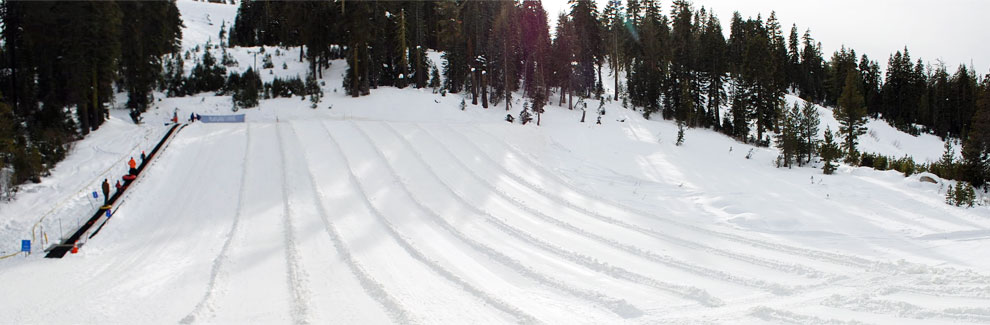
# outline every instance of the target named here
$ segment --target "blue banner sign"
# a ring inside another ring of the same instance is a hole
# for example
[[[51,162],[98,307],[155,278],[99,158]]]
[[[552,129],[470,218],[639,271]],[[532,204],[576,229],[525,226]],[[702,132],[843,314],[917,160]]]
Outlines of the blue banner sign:
[[[234,115],[200,115],[200,121],[204,123],[245,123],[245,114],[236,114]]]
[[[29,240],[22,240],[22,244],[21,251],[24,252],[30,252],[31,250],[31,241]]]

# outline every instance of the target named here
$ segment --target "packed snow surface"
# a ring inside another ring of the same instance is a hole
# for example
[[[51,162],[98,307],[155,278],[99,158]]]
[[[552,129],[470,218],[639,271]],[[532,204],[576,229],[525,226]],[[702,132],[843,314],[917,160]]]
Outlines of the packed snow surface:
[[[299,97],[263,100],[259,107],[237,111],[247,115],[247,124],[192,124],[178,132],[130,190],[105,228],[77,253],[62,259],[42,259],[43,244],[35,244],[32,256],[16,255],[0,261],[0,323],[346,323],[350,324],[581,323],[873,323],[877,324],[990,323],[990,210],[954,208],[943,203],[945,180],[933,185],[897,173],[845,166],[829,177],[816,168],[775,169],[776,149],[746,146],[709,130],[688,129],[684,146],[675,146],[677,127],[671,122],[644,120],[640,113],[610,102],[599,126],[589,108],[589,123],[579,123],[581,112],[551,105],[538,126],[506,123],[504,102],[486,109],[470,104],[461,112],[462,94],[437,95],[426,89],[375,88],[369,97],[347,98],[340,86],[345,62],[335,61],[325,73],[324,98],[315,110]],[[175,109],[183,120],[190,113],[231,114],[230,97],[205,95],[162,99],[137,127],[119,110],[102,129],[75,145],[68,159],[40,184],[26,186],[15,201],[0,205],[0,257],[17,251],[20,238],[57,241],[60,220],[66,234],[92,213],[89,194],[103,179],[120,177],[126,158],[154,145]],[[942,150],[938,138],[914,138],[874,121],[869,126],[876,134],[863,145],[885,154],[935,160]],[[232,21],[236,7],[182,1],[186,42],[204,42],[218,31],[207,28]],[[298,48],[284,49],[264,75],[305,76],[307,64],[282,66],[280,62],[298,60]],[[251,49],[231,49],[242,63]],[[510,113],[517,116],[523,103],[515,100]],[[835,123],[824,107],[823,124]]]

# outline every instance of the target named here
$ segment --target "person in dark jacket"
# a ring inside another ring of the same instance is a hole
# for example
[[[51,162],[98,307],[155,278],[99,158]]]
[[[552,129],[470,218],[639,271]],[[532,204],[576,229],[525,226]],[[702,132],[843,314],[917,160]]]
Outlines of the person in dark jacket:
[[[104,205],[108,205],[108,201],[109,189],[110,189],[109,184],[107,179],[106,178],[102,184],[102,189],[104,200]]]
[[[146,158],[146,155],[144,151],[143,150],[140,156],[142,162],[143,164]]]

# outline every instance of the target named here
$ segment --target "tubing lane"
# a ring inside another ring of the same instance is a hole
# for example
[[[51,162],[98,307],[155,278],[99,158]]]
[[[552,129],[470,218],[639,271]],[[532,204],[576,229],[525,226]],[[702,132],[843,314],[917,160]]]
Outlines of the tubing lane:
[[[107,205],[99,208],[89,220],[81,225],[79,229],[66,239],[60,244],[55,246],[48,251],[46,258],[61,258],[71,250],[85,233],[109,210],[108,207],[112,207],[128,188],[128,186],[116,191],[109,199]],[[177,124],[172,126],[169,130],[141,163],[137,168],[137,177],[141,174],[150,161],[154,158],[163,145],[170,138],[182,128]],[[184,123],[181,127],[185,127]]]

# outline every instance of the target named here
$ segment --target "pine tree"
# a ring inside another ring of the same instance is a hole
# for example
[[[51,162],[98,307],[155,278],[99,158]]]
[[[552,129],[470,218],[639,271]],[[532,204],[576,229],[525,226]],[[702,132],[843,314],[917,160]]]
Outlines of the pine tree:
[[[833,174],[837,166],[832,163],[841,157],[842,153],[838,145],[834,140],[833,133],[829,127],[827,127],[824,137],[824,141],[819,149],[819,155],[824,161],[823,173],[827,175]]]
[[[624,45],[628,37],[625,26],[626,20],[621,11],[621,2],[616,0],[612,0],[607,2],[606,6],[603,12],[603,30],[606,34],[606,40],[607,44],[603,44],[608,48],[606,54],[613,76],[614,88],[613,100],[618,101],[619,97],[619,73],[624,69],[625,55],[625,48],[620,46],[620,44]]]
[[[510,110],[513,92],[519,88],[521,48],[521,29],[518,24],[519,14],[517,9],[512,2],[500,2],[497,15],[493,24],[493,33],[490,34],[489,51],[492,55],[494,68],[489,78],[493,89],[492,96],[493,104],[504,99],[506,112]]]
[[[675,0],[671,14],[672,23],[670,44],[671,52],[670,74],[664,89],[665,98],[670,101],[668,107],[670,111],[665,111],[665,118],[673,118],[679,121],[684,121],[696,127],[694,109],[700,106],[701,93],[698,81],[694,72],[696,55],[695,28],[693,24],[693,10],[689,2],[685,0]]]
[[[311,108],[315,109],[320,101],[323,95],[322,89],[320,87],[318,82],[313,74],[308,74],[306,80],[305,87],[306,91],[305,92],[310,98],[311,104]]]
[[[139,115],[145,111],[150,104],[149,98],[152,90],[162,71],[162,57],[169,53],[174,53],[178,51],[181,38],[181,21],[178,10],[174,1],[151,2],[132,2],[124,1],[118,2],[122,13],[122,31],[120,35],[121,52],[120,69],[128,96],[127,106],[132,112],[131,116],[137,122]]]
[[[818,138],[818,134],[820,123],[820,115],[816,107],[810,102],[805,102],[801,109],[799,121],[799,125],[801,142],[801,148],[798,153],[799,155],[804,154],[807,158],[805,162],[810,163],[819,141]],[[801,160],[799,157],[798,161],[801,165]]]
[[[860,78],[862,85],[864,100],[864,105],[867,109],[867,113],[875,116],[881,112],[882,108],[881,93],[881,80],[879,64],[875,61],[871,61],[868,56],[863,54],[859,66]]]
[[[799,87],[801,97],[806,100],[811,102],[822,103],[825,97],[824,84],[825,71],[824,66],[824,62],[820,48],[820,44],[817,44],[812,37],[810,29],[805,31],[802,37],[802,49],[800,61],[800,71],[801,79]]]
[[[780,124],[781,131],[777,136],[776,142],[781,154],[778,158],[778,167],[791,167],[799,155],[799,151],[801,147],[802,136],[801,129],[801,110],[796,102],[791,109],[785,111],[781,119]]]
[[[984,186],[990,176],[990,74],[983,79],[979,88],[979,93],[976,103],[976,112],[971,121],[971,130],[968,134],[962,148],[962,178],[975,186],[980,187]]]
[[[945,203],[949,205],[953,205],[958,206],[957,201],[956,202],[957,196],[956,191],[954,186],[950,185],[949,185],[946,191],[945,199]]]
[[[432,88],[435,92],[438,90],[441,84],[439,73],[437,68],[435,67],[431,67],[430,72],[430,77],[428,87]]]
[[[801,65],[800,58],[798,30],[796,24],[792,26],[788,40],[787,61],[787,71],[789,83],[788,88],[799,88],[801,77]]]
[[[957,179],[956,170],[957,165],[955,161],[955,151],[951,140],[946,140],[944,144],[944,151],[942,156],[938,162],[933,166],[933,173],[934,173],[943,178],[950,179]]]
[[[676,146],[680,146],[684,144],[685,138],[685,123],[683,122],[679,122],[677,123],[678,127],[678,131],[677,135]]]
[[[520,55],[522,62],[522,77],[525,82],[524,87],[524,94],[533,101],[535,107],[537,103],[536,97],[544,98],[544,104],[548,97],[550,88],[546,81],[551,75],[551,60],[550,56],[551,46],[547,15],[540,1],[523,1],[519,14],[520,34]]]
[[[602,62],[603,52],[600,25],[595,3],[590,0],[569,0],[571,7],[569,17],[573,25],[573,35],[576,36],[572,39],[574,58],[576,63],[573,89],[581,98],[588,98],[596,86],[595,65]]]
[[[708,19],[701,36],[699,51],[701,52],[699,57],[701,70],[700,76],[703,80],[703,90],[706,94],[706,99],[708,116],[706,124],[713,126],[717,130],[721,130],[720,119],[720,108],[727,103],[727,94],[725,90],[725,85],[728,68],[726,54],[726,41],[723,34],[721,25],[715,15],[711,14]]]
[[[661,111],[663,85],[668,78],[669,68],[669,29],[666,17],[661,13],[658,2],[652,0],[645,0],[641,2],[644,12],[641,19],[632,19],[639,22],[636,29],[638,33],[638,41],[631,45],[632,65],[628,71],[627,91],[632,105],[642,107],[644,116],[648,118],[653,114]],[[634,7],[630,5],[630,11]]]
[[[259,89],[261,86],[261,79],[251,67],[240,76],[241,86],[237,89],[232,97],[232,100],[236,108],[249,108],[257,106],[259,101]]]
[[[866,112],[857,73],[848,73],[846,79],[845,86],[834,113],[836,118],[840,124],[840,132],[844,139],[842,147],[846,152],[846,161],[852,164],[858,163],[858,150],[857,152],[858,137],[866,133]]]
[[[372,29],[373,24],[368,16],[372,16],[372,4],[368,2],[355,2],[346,8],[344,16],[344,34],[347,41],[347,58],[348,68],[346,72],[343,85],[349,95],[353,97],[357,97],[370,94],[372,58],[368,45],[373,36]]]

